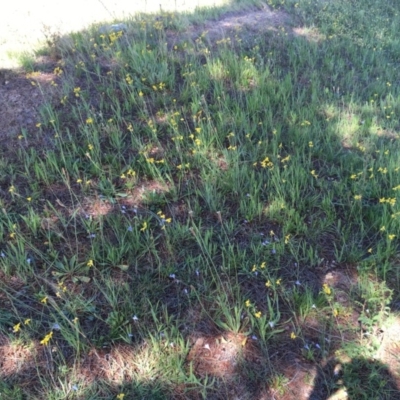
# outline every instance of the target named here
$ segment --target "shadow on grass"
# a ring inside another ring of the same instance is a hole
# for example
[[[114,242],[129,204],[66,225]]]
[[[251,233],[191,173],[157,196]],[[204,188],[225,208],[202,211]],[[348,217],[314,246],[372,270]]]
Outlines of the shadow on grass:
[[[396,400],[400,399],[400,389],[396,384],[395,380],[386,366],[380,362],[376,360],[361,358],[354,358],[347,362],[343,363],[336,359],[331,359],[324,365],[318,366],[317,375],[314,381],[314,388],[307,400],[326,400],[335,394],[341,398],[345,398],[351,400],[367,399]]]

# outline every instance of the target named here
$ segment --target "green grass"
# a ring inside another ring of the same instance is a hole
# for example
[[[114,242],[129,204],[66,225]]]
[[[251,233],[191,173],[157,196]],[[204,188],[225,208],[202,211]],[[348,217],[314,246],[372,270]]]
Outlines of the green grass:
[[[399,297],[400,170],[398,53],[400,19],[395,0],[271,1],[267,3],[279,12],[287,12],[292,22],[273,30],[260,26],[258,35],[247,25],[226,31],[226,37],[210,37],[201,27],[205,21],[224,17],[223,10],[183,14],[142,15],[126,22],[126,32],[102,33],[96,28],[59,39],[49,53],[61,57],[54,70],[57,99],[45,104],[35,131],[21,133],[14,157],[2,157],[0,167],[1,202],[0,225],[1,308],[0,325],[3,352],[20,355],[13,365],[2,370],[0,391],[7,398],[89,399],[124,398],[229,398],[232,390],[244,399],[274,393],[276,399],[291,392],[290,368],[295,357],[311,369],[335,357],[343,364],[343,379],[326,382],[327,371],[314,379],[316,396],[323,398],[344,385],[354,398],[395,398],[385,360],[374,360],[380,349],[379,331],[397,316]],[[232,353],[229,363],[207,361],[206,350],[219,355],[224,344]],[[200,349],[193,344],[199,339],[207,341]],[[368,378],[359,386],[359,373]],[[36,146],[46,138],[47,148]],[[349,277],[347,284],[335,277]],[[36,84],[34,72],[29,79]]]

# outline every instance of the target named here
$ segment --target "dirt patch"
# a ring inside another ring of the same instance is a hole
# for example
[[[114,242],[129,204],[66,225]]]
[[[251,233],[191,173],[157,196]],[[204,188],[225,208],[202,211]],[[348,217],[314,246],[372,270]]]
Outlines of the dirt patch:
[[[203,376],[209,375],[218,377],[231,378],[235,373],[238,360],[242,353],[248,339],[243,335],[235,335],[232,333],[225,333],[227,334],[216,337],[200,337],[196,339],[187,358],[187,362],[192,362],[194,370],[198,375]]]
[[[288,15],[280,11],[272,11],[269,7],[265,6],[262,10],[235,13],[226,15],[217,21],[208,22],[205,26],[205,29],[208,33],[209,38],[212,40],[217,40],[225,36],[228,32],[243,28],[253,31],[259,34],[267,30],[275,30],[280,26],[284,26],[290,24],[290,19]]]
[[[2,114],[2,118],[0,118],[0,155],[9,155],[14,152],[21,145],[26,146],[34,138],[35,145],[39,146],[43,144],[44,136],[39,142],[37,137],[38,129],[37,125],[40,120],[40,108],[55,95],[56,91],[54,84],[56,77],[53,73],[39,72],[30,76],[21,70],[0,70],[0,106]]]
[[[244,30],[249,34],[256,34],[260,35],[264,32],[269,31],[277,31],[279,27],[283,26],[287,27],[291,26],[292,21],[288,14],[281,11],[273,11],[266,5],[260,10],[230,12],[221,16],[218,20],[209,21],[204,24],[190,26],[184,34],[173,32],[169,32],[169,42],[172,46],[186,36],[194,41],[200,37],[202,37],[212,45],[221,40],[237,34],[239,31]]]

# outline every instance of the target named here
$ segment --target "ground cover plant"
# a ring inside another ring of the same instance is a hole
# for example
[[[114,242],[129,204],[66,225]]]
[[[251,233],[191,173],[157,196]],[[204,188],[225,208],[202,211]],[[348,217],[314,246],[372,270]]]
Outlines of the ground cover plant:
[[[238,2],[229,9],[199,10],[194,14],[139,15],[132,19],[57,38],[41,54],[50,54],[53,64],[30,63],[26,77],[46,99],[34,130],[23,130],[14,138],[16,145],[1,149],[0,281],[0,392],[5,399],[108,399],[137,398],[160,399],[264,399],[326,399],[336,393],[354,399],[397,399],[400,373],[398,336],[400,187],[398,36],[400,21],[398,5],[392,0],[343,1],[271,0],[265,3]],[[39,78],[43,70],[52,74],[51,91],[44,89]]]

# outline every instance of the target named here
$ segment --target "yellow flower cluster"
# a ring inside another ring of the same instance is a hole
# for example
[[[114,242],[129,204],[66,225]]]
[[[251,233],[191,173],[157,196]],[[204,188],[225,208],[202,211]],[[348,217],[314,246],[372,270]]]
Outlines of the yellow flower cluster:
[[[126,176],[131,177],[135,177],[136,175],[136,173],[131,167],[126,173],[122,173],[120,177],[121,179],[125,179],[128,177]]]
[[[265,261],[261,263],[259,267],[261,269],[265,269],[266,266],[266,262]],[[258,267],[255,263],[252,267],[252,272],[258,271],[257,270]]]
[[[162,211],[158,211],[157,214],[159,217],[160,219],[161,217],[162,221],[167,223],[171,223],[172,219],[170,218],[166,218],[165,214],[162,213]]]
[[[185,169],[186,167],[186,169],[190,168],[190,163],[185,163],[187,164],[183,164],[177,165],[177,167],[176,168],[180,170]]]
[[[259,163],[262,168],[267,168],[272,170],[274,168],[274,164],[273,163],[269,158],[270,157],[266,157]],[[252,164],[255,167],[259,164],[256,162]]]
[[[53,335],[53,332],[52,331],[44,337],[40,342],[40,344],[45,345],[49,344],[48,343],[51,339]]]
[[[386,167],[382,168],[384,167],[379,167],[378,170],[378,172],[381,172],[382,174],[386,174],[388,171]]]
[[[19,323],[13,326],[13,332],[16,333],[20,331],[21,329],[21,323]],[[25,319],[24,324],[25,325],[29,325],[31,321],[31,319],[27,318],[29,319]]]
[[[379,201],[379,203],[387,203],[391,205],[392,206],[394,206],[396,203],[396,198],[380,198]]]
[[[58,284],[57,285],[59,290],[56,292],[56,296],[59,297],[61,297],[62,293],[65,293],[67,290],[67,288],[65,284],[63,283],[65,282],[58,282]]]
[[[272,284],[270,280],[268,280],[265,284],[266,287],[268,288],[272,287]],[[276,286],[280,286],[281,285],[281,281],[282,279],[280,278],[276,280],[275,284]]]

